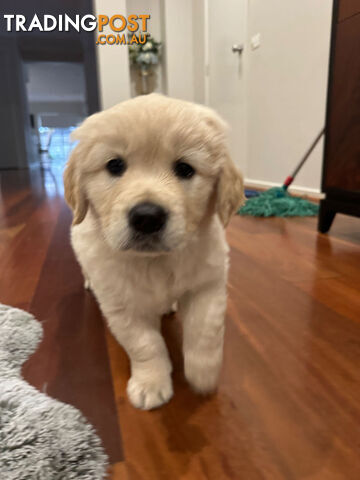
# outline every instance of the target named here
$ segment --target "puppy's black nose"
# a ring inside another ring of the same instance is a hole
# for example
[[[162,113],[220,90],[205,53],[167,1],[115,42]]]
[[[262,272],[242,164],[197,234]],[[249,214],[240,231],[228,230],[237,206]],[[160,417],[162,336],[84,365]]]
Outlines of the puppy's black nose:
[[[136,205],[129,211],[129,222],[132,228],[137,232],[144,234],[151,234],[160,231],[164,226],[166,222],[167,218],[167,214],[165,210],[160,206],[153,203],[148,202],[144,202]]]

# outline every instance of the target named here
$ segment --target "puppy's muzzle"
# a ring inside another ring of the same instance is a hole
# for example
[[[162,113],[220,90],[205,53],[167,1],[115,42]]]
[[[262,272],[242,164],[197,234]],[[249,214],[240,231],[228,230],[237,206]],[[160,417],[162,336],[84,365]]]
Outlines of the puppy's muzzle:
[[[161,232],[165,228],[168,216],[164,208],[159,205],[149,202],[144,202],[138,204],[130,209],[128,216],[129,225],[136,234],[145,235],[149,235]]]

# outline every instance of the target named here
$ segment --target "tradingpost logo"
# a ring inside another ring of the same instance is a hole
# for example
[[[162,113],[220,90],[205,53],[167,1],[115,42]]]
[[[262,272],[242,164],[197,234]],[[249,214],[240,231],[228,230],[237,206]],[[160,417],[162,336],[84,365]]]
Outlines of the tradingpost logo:
[[[97,29],[98,33],[96,40],[96,45],[123,45],[142,44],[146,43],[148,24],[151,15],[146,14],[142,15],[132,15],[126,16],[119,14],[109,16],[100,14],[96,16],[91,14],[70,16],[66,14],[54,15],[47,14],[41,15],[36,14],[30,18],[20,14],[3,14],[7,32],[18,31],[28,32],[37,31],[45,32],[58,31],[63,31],[67,32],[73,30],[79,32],[83,30],[91,32]]]

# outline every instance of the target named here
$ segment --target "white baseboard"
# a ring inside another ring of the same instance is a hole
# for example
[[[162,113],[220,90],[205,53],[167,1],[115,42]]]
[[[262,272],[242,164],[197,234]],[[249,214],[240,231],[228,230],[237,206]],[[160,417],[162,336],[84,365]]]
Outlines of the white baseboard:
[[[307,195],[316,198],[321,199],[326,196],[322,193],[321,193],[319,189],[311,188],[297,185],[293,185],[289,187],[289,192],[299,195]],[[246,188],[255,188],[266,189],[274,187],[279,187],[283,184],[271,182],[258,180],[247,178],[245,178],[244,181]]]

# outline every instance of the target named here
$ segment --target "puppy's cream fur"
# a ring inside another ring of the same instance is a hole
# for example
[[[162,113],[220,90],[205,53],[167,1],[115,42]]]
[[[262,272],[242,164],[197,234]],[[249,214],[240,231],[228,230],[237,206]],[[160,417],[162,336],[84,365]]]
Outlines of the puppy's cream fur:
[[[131,361],[131,376],[126,390],[133,406],[146,409],[154,408],[169,400],[172,395],[171,366],[167,350],[159,329],[161,315],[169,311],[176,300],[184,331],[183,351],[186,377],[195,390],[205,393],[215,388],[222,361],[228,254],[224,228],[232,215],[243,202],[243,184],[241,176],[230,159],[226,144],[226,125],[212,110],[195,104],[153,94],[132,99],[88,118],[74,133],[79,142],[73,151],[64,174],[66,200],[73,211],[72,244],[88,285],[90,285],[114,335],[127,352]],[[135,249],[128,221],[128,212],[135,204],[147,201],[154,202],[164,207],[168,213],[168,222],[161,236],[146,252]],[[190,179],[179,179],[174,173],[174,161],[182,159],[194,167],[197,173]],[[128,168],[121,177],[112,177],[105,167],[108,160],[119,157],[124,158]]]

